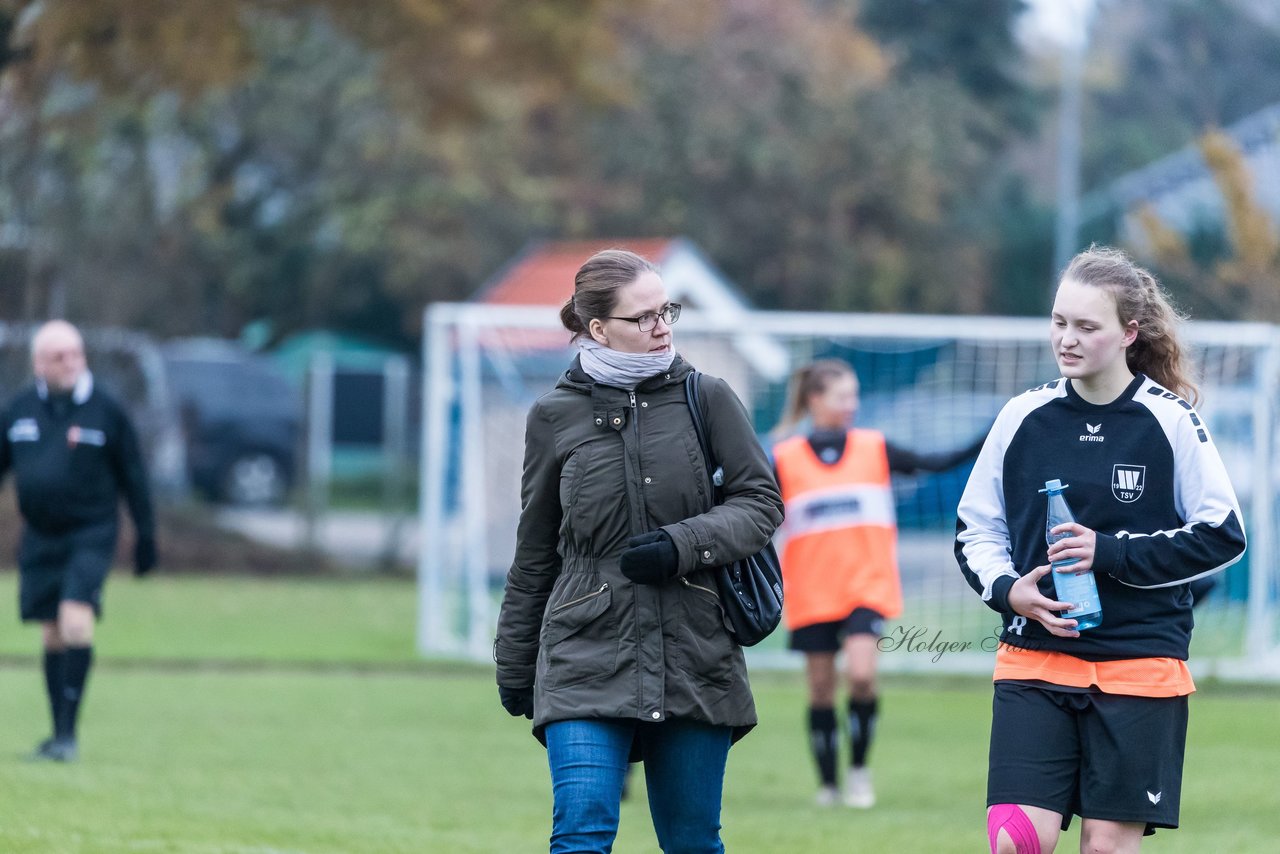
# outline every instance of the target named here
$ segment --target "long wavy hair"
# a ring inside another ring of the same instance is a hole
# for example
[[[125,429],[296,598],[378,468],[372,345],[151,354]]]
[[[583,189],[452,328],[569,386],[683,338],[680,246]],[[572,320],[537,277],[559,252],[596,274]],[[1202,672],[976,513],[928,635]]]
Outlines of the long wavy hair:
[[[1095,244],[1073,258],[1063,273],[1060,282],[1069,279],[1082,284],[1106,288],[1114,297],[1120,322],[1125,327],[1131,321],[1137,321],[1137,339],[1127,348],[1126,357],[1130,370],[1144,374],[1160,385],[1194,404],[1198,403],[1199,391],[1194,379],[1194,371],[1185,346],[1180,339],[1180,327],[1187,317],[1179,312],[1168,295],[1151,273],[1139,266],[1124,251]]]

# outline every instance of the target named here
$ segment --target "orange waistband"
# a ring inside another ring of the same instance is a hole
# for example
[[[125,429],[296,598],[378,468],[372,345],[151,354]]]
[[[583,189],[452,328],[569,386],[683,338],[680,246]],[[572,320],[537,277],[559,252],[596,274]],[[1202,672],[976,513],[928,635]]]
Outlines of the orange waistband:
[[[1095,687],[1105,693],[1150,697],[1169,697],[1186,695],[1195,692],[1195,686],[1186,661],[1163,657],[1090,662],[1062,652],[1023,649],[1000,643],[997,653],[993,680],[1036,680],[1063,686],[1083,688]]]

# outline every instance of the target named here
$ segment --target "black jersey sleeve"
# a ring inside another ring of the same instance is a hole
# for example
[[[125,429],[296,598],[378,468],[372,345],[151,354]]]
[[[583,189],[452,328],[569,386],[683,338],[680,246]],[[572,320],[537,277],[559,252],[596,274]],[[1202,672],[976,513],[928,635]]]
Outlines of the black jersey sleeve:
[[[986,438],[986,433],[968,446],[947,452],[929,453],[921,453],[906,449],[887,441],[885,446],[890,470],[895,473],[910,474],[920,471],[929,472],[942,472],[955,467],[979,454]]]
[[[1121,530],[1112,535],[1097,533],[1094,567],[1113,576],[1122,583],[1137,588],[1158,588],[1184,584],[1229,567],[1243,556],[1247,544],[1242,517],[1232,485],[1207,428],[1193,409],[1180,401],[1140,394],[1137,399],[1149,407],[1159,420],[1172,447],[1175,461],[1175,505],[1183,526],[1144,534]]]
[[[154,516],[146,467],[136,432],[128,415],[118,407],[116,413],[120,441],[115,444],[116,452],[113,462],[118,480],[139,538],[154,538]]]
[[[8,436],[11,420],[7,408],[0,416],[0,485],[11,466],[12,458],[9,436]]]
[[[965,580],[993,610],[1004,613],[1011,612],[1007,600],[1009,588],[1021,576],[1011,557],[1011,536],[1005,501],[1004,476],[1004,461],[1007,448],[1027,413],[1046,402],[1061,395],[1058,388],[1042,387],[1014,398],[1006,404],[984,439],[957,509],[955,554]]]

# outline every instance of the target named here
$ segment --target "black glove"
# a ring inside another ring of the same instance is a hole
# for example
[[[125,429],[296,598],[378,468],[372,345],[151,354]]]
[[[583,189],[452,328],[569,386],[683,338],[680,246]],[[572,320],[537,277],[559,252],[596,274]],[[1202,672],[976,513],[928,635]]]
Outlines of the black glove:
[[[135,575],[140,577],[146,575],[156,566],[157,560],[156,542],[154,538],[139,536],[135,545]]]
[[[511,716],[518,717],[522,715],[529,719],[533,719],[533,693],[531,688],[510,688],[499,685],[498,690],[502,705]]]
[[[678,570],[678,555],[674,542],[666,532],[660,529],[628,539],[628,548],[622,552],[620,559],[620,569],[627,578],[638,584],[661,584],[674,578]]]

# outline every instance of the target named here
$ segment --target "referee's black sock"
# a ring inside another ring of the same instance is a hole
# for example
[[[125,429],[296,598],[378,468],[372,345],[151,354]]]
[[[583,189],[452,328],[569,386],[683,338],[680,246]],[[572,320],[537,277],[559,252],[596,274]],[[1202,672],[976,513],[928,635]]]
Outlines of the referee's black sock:
[[[822,785],[834,788],[837,784],[838,744],[836,715],[833,708],[825,708],[809,707],[809,736],[811,749],[817,765]]]
[[[56,733],[58,737],[75,737],[77,719],[93,657],[91,645],[84,647],[68,647],[65,652],[63,688],[63,703]]]
[[[852,765],[856,768],[864,766],[873,737],[878,708],[878,697],[873,696],[867,700],[849,700],[848,707],[849,712],[848,721],[852,746]]]
[[[60,721],[63,691],[63,681],[65,652],[61,650],[52,650],[47,648],[44,650],[43,665],[45,683],[49,701],[52,725],[55,735]]]

